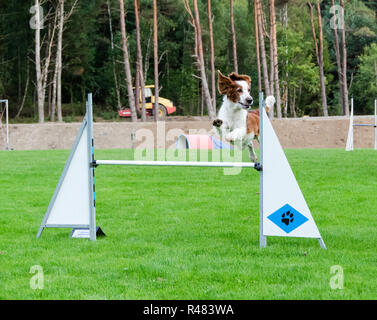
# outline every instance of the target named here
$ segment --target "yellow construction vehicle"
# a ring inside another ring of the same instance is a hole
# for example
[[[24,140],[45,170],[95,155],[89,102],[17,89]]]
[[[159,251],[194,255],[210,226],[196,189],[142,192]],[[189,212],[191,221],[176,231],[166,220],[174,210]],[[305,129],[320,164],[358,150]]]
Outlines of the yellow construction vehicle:
[[[159,96],[158,101],[159,106],[158,107],[158,120],[165,120],[166,116],[175,112],[176,108],[171,100]],[[153,93],[154,85],[148,85],[144,87],[145,103],[145,107],[147,116],[154,116],[155,108],[155,97]],[[131,112],[129,108],[123,108],[118,111],[119,116],[127,118],[131,116]],[[137,110],[141,111],[142,106],[140,98],[140,102]],[[134,92],[135,94],[135,88],[133,88]],[[140,97],[141,95],[141,88],[140,90]]]

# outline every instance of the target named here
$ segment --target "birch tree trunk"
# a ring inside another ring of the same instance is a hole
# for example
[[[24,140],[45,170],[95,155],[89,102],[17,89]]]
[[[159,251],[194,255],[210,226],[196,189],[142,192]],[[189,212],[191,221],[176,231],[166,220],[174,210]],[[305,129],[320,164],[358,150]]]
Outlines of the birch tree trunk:
[[[59,29],[58,33],[57,52],[56,65],[57,63],[57,76],[56,80],[57,100],[56,106],[57,104],[57,116],[58,122],[62,122],[63,121],[62,112],[62,84],[61,86],[62,78],[62,43],[63,39],[64,17],[64,0],[60,0],[59,19]]]
[[[295,108],[296,96],[296,87],[293,87],[293,92],[290,104],[292,116],[295,118],[297,117]]]
[[[41,67],[41,59],[40,52],[41,44],[40,33],[41,27],[40,10],[39,12],[40,5],[39,0],[35,0],[35,23],[36,21],[35,30],[35,57],[36,73],[37,95],[38,117],[38,122],[43,124],[44,120],[44,104],[45,96],[43,88],[43,83]]]
[[[260,58],[259,39],[258,20],[258,11],[257,2],[258,1],[254,0],[254,24],[255,36],[256,54],[257,64],[258,84],[258,92],[261,92],[262,90],[261,68]]]
[[[53,121],[55,121],[56,109],[56,104],[57,88],[57,81],[58,67],[57,58],[55,62],[55,67],[53,79],[52,86],[52,92],[51,111],[51,116],[50,120]]]
[[[288,105],[290,102],[289,98],[288,98],[290,94],[289,81],[289,73],[288,69],[289,65],[288,56],[289,51],[288,44],[288,33],[287,35],[288,29],[288,2],[284,4],[283,11],[283,18],[281,22],[285,29],[285,51],[286,55],[285,66],[286,67],[285,78],[283,82],[283,91],[286,96],[286,98],[282,103],[284,110],[284,117],[287,117],[288,111]]]
[[[201,113],[200,112],[200,106],[202,99],[201,99],[204,93],[204,92],[200,75],[201,75],[200,65],[200,61],[198,47],[198,32],[196,22],[191,10],[188,0],[184,0],[184,2],[185,8],[191,19],[190,23],[192,26],[194,30],[194,58],[196,59],[196,63],[195,64],[197,68],[198,75],[197,80],[197,88],[199,93],[200,91],[200,94],[198,94],[197,105],[197,114]],[[191,110],[190,109],[190,114],[192,114]]]
[[[321,96],[323,112],[324,116],[328,116],[327,96],[326,95],[326,81],[324,73],[324,57],[323,53],[324,49],[323,42],[323,33],[322,22],[321,11],[319,1],[316,2],[317,14],[318,21],[319,37],[319,56],[320,66],[319,64],[320,70],[320,78],[321,92]]]
[[[131,113],[131,118],[132,122],[137,122],[137,117],[135,105],[135,100],[132,88],[132,79],[130,66],[128,50],[127,45],[127,41],[125,23],[124,2],[123,0],[119,0],[120,8],[120,25],[122,40],[122,47],[124,63],[126,79],[127,89],[128,93],[128,97]]]
[[[213,107],[215,111],[216,109],[216,92],[215,71],[215,58],[214,51],[213,30],[212,12],[211,7],[211,0],[208,0],[207,4],[208,4],[207,8],[208,10],[208,14],[209,32],[210,42],[211,62],[211,77],[212,95]]]
[[[205,69],[203,49],[202,42],[202,38],[200,20],[197,2],[197,0],[193,0],[193,7],[194,11],[196,28],[197,32],[198,52],[198,63],[199,63],[201,79],[205,97],[208,113],[209,117],[211,121],[215,119],[216,117],[216,111],[213,105],[211,97],[209,91],[207,79]]]
[[[38,119],[39,123],[44,123],[44,105],[46,94],[46,89],[47,85],[50,62],[51,61],[52,49],[54,41],[56,28],[57,23],[58,11],[55,11],[54,18],[53,28],[48,38],[46,46],[46,55],[42,63],[41,54],[41,45],[40,31],[42,27],[41,25],[40,6],[39,0],[35,0],[35,61],[36,67],[37,93],[38,115]]]
[[[114,54],[114,40],[112,24],[111,9],[110,5],[109,0],[107,0],[107,5],[109,22],[110,38],[111,42],[112,56],[113,74],[115,87],[117,98],[118,109],[122,108],[121,107],[121,104],[120,91],[116,69]]]
[[[345,22],[345,5],[343,0],[340,0],[340,4],[342,8],[342,16],[341,14],[343,28],[341,30],[342,47],[343,69],[342,74],[343,72],[343,89],[344,103],[344,107],[346,111],[346,114],[348,117],[349,113],[349,99],[348,95],[347,74],[347,55],[346,40],[345,27],[346,29]]]
[[[138,116],[141,115],[140,108],[140,76],[139,69],[138,58],[136,55],[135,81],[134,87],[135,101],[135,105],[136,111]]]
[[[261,0],[255,0],[257,4],[257,11],[258,29],[259,33],[260,49],[260,53],[262,65],[263,77],[264,87],[266,96],[271,95],[271,91],[268,72],[267,61],[266,57],[265,46],[263,30],[262,11],[262,7]],[[274,116],[274,107],[270,108],[269,113],[270,117],[273,118]]]
[[[318,66],[319,64],[319,53],[317,37],[315,27],[314,20],[313,7],[311,3],[308,3],[308,5],[310,12],[310,18],[311,24],[312,34],[315,50],[317,62]]]
[[[158,34],[157,13],[157,0],[153,0],[153,24],[154,36],[153,40],[154,48],[154,76],[155,96],[155,100],[154,113],[155,121],[158,121],[159,93],[159,84],[158,63]]]
[[[74,10],[78,1],[76,0],[72,6],[66,17],[65,14],[65,0],[59,0],[56,10],[54,27],[52,34],[52,38],[54,38],[55,29],[58,28],[58,33],[56,47],[56,52],[54,73],[52,81],[52,88],[51,111],[51,121],[55,121],[55,115],[57,114],[58,123],[63,121],[62,112],[62,78],[62,71],[63,67],[62,58],[62,52],[63,48],[62,44],[63,40],[63,34],[65,22],[70,17]],[[52,42],[49,44],[52,45]],[[47,74],[47,68],[46,71]]]
[[[272,32],[271,35],[272,39],[273,57],[272,61],[273,67],[274,72],[273,73],[274,77],[275,91],[276,104],[277,116],[279,118],[282,118],[281,105],[280,86],[279,81],[278,56],[277,47],[276,23],[275,8],[275,0],[270,0],[270,19]],[[272,78],[271,81],[272,83]]]
[[[326,92],[325,81],[323,66],[323,40],[322,25],[321,14],[318,1],[316,4],[317,8],[318,27],[319,31],[319,48],[318,44],[316,32],[315,28],[314,19],[313,7],[311,3],[307,3],[309,7],[310,13],[310,17],[312,30],[312,34],[315,48],[317,63],[319,67],[320,86],[322,106],[324,116],[328,116]]]
[[[51,60],[52,52],[52,48],[54,43],[56,28],[57,28],[59,11],[57,10],[56,9],[53,25],[52,31],[49,36],[47,43],[46,50],[46,55],[44,64],[42,72],[42,76],[43,82],[42,80],[43,89],[44,94],[45,92],[48,84],[49,76],[49,69]]]
[[[195,49],[194,47],[195,54],[194,56],[196,60],[196,64],[200,75],[201,84],[202,88],[202,92],[204,92],[205,102],[207,106],[208,114],[211,121],[216,118],[216,109],[213,104],[211,96],[209,90],[205,69],[203,51],[201,29],[200,20],[197,2],[197,0],[193,0],[193,4],[194,16],[192,13],[188,0],[184,0],[184,6],[190,17],[192,26],[193,26],[195,35]]]
[[[135,19],[136,27],[136,33],[137,55],[137,70],[138,86],[140,89],[138,96],[139,96],[141,96],[141,105],[142,103],[141,112],[141,118],[144,123],[146,120],[145,97],[144,87],[145,87],[144,79],[142,69],[143,71],[142,56],[141,43],[140,30],[139,7],[139,0],[134,0]],[[140,97],[136,101],[136,105],[138,109],[140,104]],[[136,84],[135,87],[136,89]]]
[[[234,64],[234,70],[237,74],[238,72],[238,68],[237,49],[236,36],[234,24],[234,1],[232,0],[230,0],[230,21],[231,25],[232,41],[233,54]]]
[[[48,110],[47,114],[47,118],[50,118],[51,114],[51,86],[47,84],[50,82],[50,77],[49,73],[46,74],[47,98],[47,110]],[[52,33],[51,30],[51,21],[48,21],[47,34],[47,41],[50,42]],[[49,48],[50,47],[46,46],[45,51],[45,57],[48,57],[49,52]]]
[[[288,103],[289,103],[288,99],[289,95],[289,91],[288,86],[284,86],[282,90],[283,90],[282,99],[281,103],[283,107],[283,117],[286,118],[287,118],[288,114]]]
[[[270,77],[269,75],[270,87],[271,95],[274,95],[274,65],[273,60],[274,52],[273,45],[274,47],[273,38],[273,30],[271,20],[272,15],[271,14],[271,7],[269,4],[270,12],[270,31],[269,42],[270,46],[269,50],[270,66]]]
[[[338,29],[336,25],[333,26],[334,36],[334,44],[336,57],[337,69],[339,85],[339,97],[342,113],[342,115],[346,115],[346,109],[344,103],[343,83],[342,70],[342,65],[341,61],[339,44]],[[332,1],[332,7],[336,6],[335,5],[335,1],[333,0]],[[333,14],[334,19],[336,19],[335,11],[334,9]]]

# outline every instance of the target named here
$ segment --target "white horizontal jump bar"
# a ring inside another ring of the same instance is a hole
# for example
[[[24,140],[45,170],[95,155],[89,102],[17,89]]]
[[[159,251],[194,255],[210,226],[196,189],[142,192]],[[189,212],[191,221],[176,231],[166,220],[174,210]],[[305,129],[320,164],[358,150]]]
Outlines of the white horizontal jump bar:
[[[250,167],[255,168],[256,163],[242,162],[202,162],[180,161],[149,161],[127,160],[95,160],[95,165],[119,165],[142,166],[182,166],[205,167]]]

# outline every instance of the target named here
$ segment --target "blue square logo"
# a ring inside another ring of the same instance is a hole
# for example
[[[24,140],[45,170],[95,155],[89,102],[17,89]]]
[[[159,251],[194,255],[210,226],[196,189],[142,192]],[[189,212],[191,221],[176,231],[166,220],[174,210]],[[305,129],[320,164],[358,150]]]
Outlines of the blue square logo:
[[[288,234],[289,233],[308,221],[308,218],[303,215],[288,204],[287,204],[268,216],[268,219]]]

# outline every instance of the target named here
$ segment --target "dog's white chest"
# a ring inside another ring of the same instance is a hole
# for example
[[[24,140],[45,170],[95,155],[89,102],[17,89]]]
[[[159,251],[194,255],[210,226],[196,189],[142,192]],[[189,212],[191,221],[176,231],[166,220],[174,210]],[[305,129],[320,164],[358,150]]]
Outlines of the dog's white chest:
[[[241,110],[234,111],[226,110],[224,113],[224,117],[222,120],[226,123],[228,127],[231,131],[237,128],[245,128],[246,130],[246,121],[247,113],[245,110],[239,109]]]

